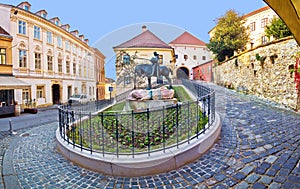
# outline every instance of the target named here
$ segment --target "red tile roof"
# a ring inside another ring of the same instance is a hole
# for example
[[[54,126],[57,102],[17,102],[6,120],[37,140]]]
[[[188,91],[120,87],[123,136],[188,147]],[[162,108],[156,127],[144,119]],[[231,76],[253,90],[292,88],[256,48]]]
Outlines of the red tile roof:
[[[139,47],[146,48],[171,48],[171,47],[160,39],[150,31],[149,30],[145,30],[147,31],[144,31],[140,34],[133,38],[113,48],[141,48]]]
[[[185,31],[185,32],[178,37],[174,40],[169,43],[172,44],[182,44],[195,45],[206,46],[205,42],[202,41],[189,33]]]
[[[0,35],[5,35],[10,36],[10,34],[0,26]]]

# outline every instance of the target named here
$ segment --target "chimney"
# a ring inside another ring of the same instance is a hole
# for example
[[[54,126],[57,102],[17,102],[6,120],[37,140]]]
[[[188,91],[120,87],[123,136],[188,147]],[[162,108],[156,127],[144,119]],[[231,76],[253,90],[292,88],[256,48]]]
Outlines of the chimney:
[[[142,32],[148,31],[147,30],[147,26],[143,25],[142,28]]]

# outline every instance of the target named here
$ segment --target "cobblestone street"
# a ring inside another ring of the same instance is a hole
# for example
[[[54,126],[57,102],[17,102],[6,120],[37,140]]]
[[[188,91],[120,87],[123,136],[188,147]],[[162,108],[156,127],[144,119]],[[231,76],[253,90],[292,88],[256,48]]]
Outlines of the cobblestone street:
[[[127,188],[243,188],[300,188],[300,114],[270,105],[251,96],[237,93],[215,85],[210,85],[216,92],[216,108],[222,118],[222,127],[220,140],[204,155],[196,161],[177,170],[162,174],[135,178],[115,177],[107,176],[81,168],[64,159],[55,149],[55,132],[58,123],[53,123],[32,128],[22,131],[18,131],[18,135],[13,136],[6,132],[1,132],[0,153],[2,162],[1,173],[3,179],[1,183],[0,188]]]

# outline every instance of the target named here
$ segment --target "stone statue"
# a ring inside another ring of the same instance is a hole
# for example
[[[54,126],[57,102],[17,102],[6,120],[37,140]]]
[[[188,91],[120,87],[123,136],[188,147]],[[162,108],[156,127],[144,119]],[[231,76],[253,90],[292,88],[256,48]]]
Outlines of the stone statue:
[[[155,56],[149,61],[153,64],[140,64],[135,67],[135,73],[134,88],[136,88],[136,76],[142,77],[140,76],[146,76],[148,80],[148,85],[147,89],[150,90],[151,88],[151,77],[156,77],[163,76],[168,80],[170,89],[172,88],[172,84],[171,79],[169,76],[170,73],[173,74],[171,69],[166,66],[160,66],[158,62],[159,60],[158,56],[159,56],[155,51],[154,54]]]

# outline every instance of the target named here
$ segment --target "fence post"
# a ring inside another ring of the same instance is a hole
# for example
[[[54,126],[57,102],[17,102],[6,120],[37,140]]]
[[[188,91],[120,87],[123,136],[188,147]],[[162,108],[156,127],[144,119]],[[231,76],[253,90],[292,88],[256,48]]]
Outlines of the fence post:
[[[132,138],[132,156],[134,159],[134,139],[135,141],[134,132],[134,113],[133,109],[131,113],[132,121],[132,132],[131,130]]]
[[[119,140],[118,125],[118,114],[117,113],[115,114],[116,120],[116,148],[117,158],[119,158],[119,153],[118,144]]]
[[[165,154],[165,113],[164,115],[165,110],[165,106],[163,106],[163,110],[162,114],[163,120],[163,150]]]
[[[179,107],[177,102],[176,107],[176,136],[177,150],[179,147],[179,141],[178,136],[179,124],[178,121],[179,123],[178,115],[179,111],[178,113],[178,107]]]
[[[92,120],[91,116],[91,112],[89,112],[89,120],[88,124],[89,124],[90,131],[89,135],[90,133],[89,139],[90,137],[90,152],[92,155],[93,149],[93,143],[92,145],[93,141],[92,134],[92,127],[93,129],[92,124],[91,118]]]
[[[103,117],[103,112],[101,112],[101,122],[102,128],[101,128],[102,142],[102,152],[104,158],[104,126],[103,122],[104,124]]]
[[[188,113],[187,111],[188,117],[187,115],[188,119],[188,121],[187,119],[188,123],[188,144],[190,144],[190,103],[188,100]]]
[[[148,156],[150,156],[150,125],[149,120],[150,122],[149,108],[147,108],[147,133],[148,147]]]

